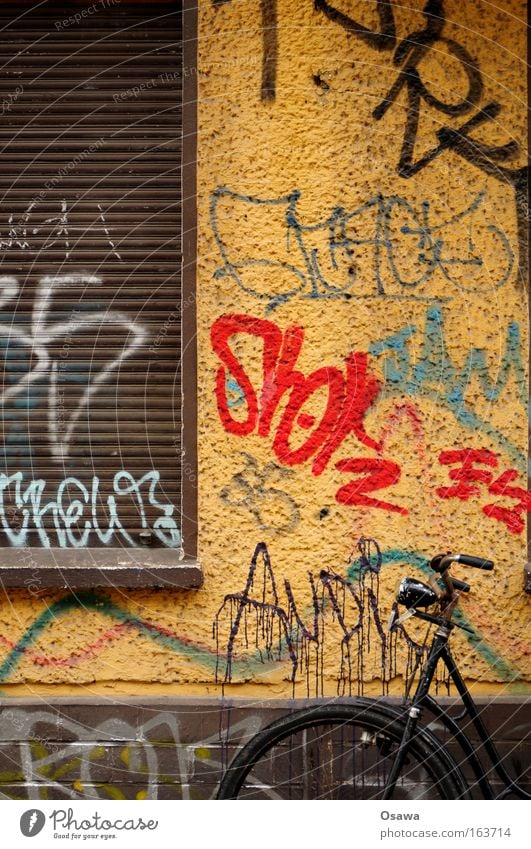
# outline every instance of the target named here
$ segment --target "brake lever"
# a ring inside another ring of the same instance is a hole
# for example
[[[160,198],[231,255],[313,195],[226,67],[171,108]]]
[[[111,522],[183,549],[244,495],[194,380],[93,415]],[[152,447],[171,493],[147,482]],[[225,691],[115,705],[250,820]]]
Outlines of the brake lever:
[[[408,608],[399,618],[395,618],[393,622],[391,616],[388,623],[388,632],[389,632],[409,619],[413,617],[417,617],[427,621],[433,624],[440,625],[443,623],[436,618],[426,613],[422,613],[415,608]]]
[[[409,618],[415,616],[436,625],[450,624],[459,628],[471,634],[476,634],[471,628],[453,620],[449,623],[445,622],[445,621],[424,612],[421,612],[415,608],[408,608],[402,616],[395,620],[392,624],[393,629],[396,625],[400,625]]]

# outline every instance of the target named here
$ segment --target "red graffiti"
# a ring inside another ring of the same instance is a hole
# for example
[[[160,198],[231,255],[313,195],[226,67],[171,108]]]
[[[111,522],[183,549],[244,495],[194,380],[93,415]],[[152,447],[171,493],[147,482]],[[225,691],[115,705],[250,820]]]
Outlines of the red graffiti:
[[[510,469],[500,475],[488,488],[489,493],[515,499],[518,503],[511,509],[493,504],[485,505],[482,510],[486,515],[505,523],[509,531],[515,534],[521,533],[525,527],[523,515],[531,509],[531,493],[524,488],[507,486],[518,477],[518,471]]]
[[[358,473],[365,473],[363,477],[342,486],[336,494],[336,500],[340,503],[351,505],[353,504],[379,508],[405,515],[408,513],[407,509],[391,503],[368,497],[364,494],[396,484],[400,477],[400,467],[394,462],[381,459],[363,458],[352,458],[340,461],[336,464],[336,468],[342,471]]]
[[[217,319],[211,329],[212,346],[222,363],[216,374],[216,396],[220,418],[226,431],[241,436],[255,433],[265,438],[270,434],[274,417],[286,396],[287,400],[274,433],[272,448],[279,460],[287,466],[299,465],[312,458],[312,474],[319,475],[326,469],[332,457],[349,435],[353,434],[360,443],[376,451],[381,452],[381,445],[366,432],[363,419],[380,392],[381,382],[367,370],[367,353],[351,352],[345,359],[346,370],[324,365],[307,376],[295,368],[304,342],[304,328],[294,324],[283,332],[271,321],[246,315],[228,314]],[[400,466],[382,458],[352,458],[335,464],[337,470],[365,474],[361,478],[340,488],[336,496],[340,503],[375,507],[402,513],[408,512],[387,502],[369,498],[364,494],[396,483],[400,476]],[[261,340],[261,387],[258,391],[231,345],[232,337],[242,334]],[[245,402],[245,416],[235,418],[229,404],[226,385],[227,372],[237,384]],[[318,419],[304,408],[322,392],[326,392],[324,410]],[[296,428],[309,433],[303,438],[296,435]]]
[[[475,464],[487,465],[493,467],[498,466],[498,459],[494,453],[486,449],[464,449],[444,451],[439,455],[439,463],[446,465],[462,464],[460,467],[449,471],[450,479],[457,482],[454,486],[437,488],[436,492],[442,498],[450,498],[454,497],[467,501],[471,496],[481,494],[481,489],[477,482],[490,483],[493,477],[493,473],[484,469],[476,469]]]
[[[440,487],[436,491],[441,498],[450,498],[455,497],[465,500],[482,493],[480,484],[485,484],[489,494],[514,499],[517,503],[511,508],[493,504],[486,504],[481,508],[484,514],[504,523],[511,533],[518,534],[524,530],[525,525],[524,514],[531,509],[531,493],[523,488],[509,485],[520,476],[516,469],[508,469],[495,479],[494,473],[488,469],[477,468],[477,464],[494,468],[498,468],[498,459],[495,453],[487,449],[463,449],[442,452],[439,457],[439,462],[446,465],[462,464],[457,468],[449,470],[449,476],[456,484],[449,487]]]

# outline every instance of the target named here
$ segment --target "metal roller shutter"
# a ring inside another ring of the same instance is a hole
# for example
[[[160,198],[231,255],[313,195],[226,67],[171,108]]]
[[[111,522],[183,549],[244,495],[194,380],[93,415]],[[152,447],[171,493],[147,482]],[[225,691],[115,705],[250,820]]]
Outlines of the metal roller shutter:
[[[4,361],[1,406],[3,465],[0,476],[0,546],[81,549],[87,547],[180,546],[181,428],[180,330],[181,305],[181,155],[182,11],[177,3],[129,3],[100,0],[91,6],[72,3],[0,4],[0,26],[2,31],[0,155],[0,344]]]

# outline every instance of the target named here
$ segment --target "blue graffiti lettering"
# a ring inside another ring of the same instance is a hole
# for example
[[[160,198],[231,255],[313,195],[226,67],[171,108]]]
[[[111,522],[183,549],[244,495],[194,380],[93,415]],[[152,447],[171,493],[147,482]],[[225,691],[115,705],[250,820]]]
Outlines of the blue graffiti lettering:
[[[492,402],[499,400],[513,373],[520,403],[526,412],[528,403],[526,376],[519,325],[515,322],[509,323],[505,340],[505,348],[496,378],[491,377],[486,349],[474,348],[469,351],[462,366],[456,365],[450,357],[445,339],[444,316],[442,309],[431,305],[427,310],[422,342],[417,361],[412,363],[409,343],[418,331],[416,325],[410,324],[386,338],[372,343],[369,347],[369,354],[382,358],[382,362],[386,393],[415,395],[427,398],[450,411],[458,423],[467,429],[479,431],[490,437],[518,466],[523,471],[527,467],[524,453],[508,439],[506,435],[477,414],[466,398],[468,388],[474,380],[479,384],[485,400]]]
[[[302,192],[298,190],[273,199],[263,199],[219,187],[212,193],[210,208],[211,225],[223,262],[214,275],[219,279],[230,276],[245,293],[267,302],[265,309],[267,313],[295,297],[307,299],[393,298],[444,302],[452,299],[452,289],[477,293],[498,288],[507,283],[514,266],[514,253],[504,231],[480,218],[486,193],[480,191],[466,208],[445,220],[433,224],[430,202],[422,200],[419,211],[404,197],[376,195],[350,212],[336,206],[327,219],[314,224],[303,224],[297,211]],[[267,245],[265,256],[248,256],[246,246],[262,241]],[[438,272],[442,295],[438,297],[426,287]],[[481,241],[490,252],[488,263],[478,252],[475,241]],[[236,240],[233,235],[243,228],[245,235]],[[363,280],[360,276],[360,270],[371,269]],[[225,220],[232,225],[225,232]]]

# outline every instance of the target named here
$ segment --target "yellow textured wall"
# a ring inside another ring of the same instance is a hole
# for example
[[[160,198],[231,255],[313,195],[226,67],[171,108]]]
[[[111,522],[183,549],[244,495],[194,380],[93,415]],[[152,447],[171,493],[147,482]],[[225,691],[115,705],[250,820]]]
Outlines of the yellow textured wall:
[[[440,550],[459,550],[494,558],[496,572],[458,571],[474,588],[462,607],[477,639],[456,635],[457,650],[467,677],[488,691],[523,688],[529,669],[524,648],[528,598],[522,594],[522,570],[526,559],[528,283],[517,232],[527,227],[528,206],[516,183],[527,152],[525,13],[524,0],[445,2],[428,25],[421,0],[405,6],[357,0],[315,4],[308,0],[205,3],[200,7],[198,185],[199,239],[198,277],[200,556],[205,572],[204,588],[195,593],[127,592],[84,597],[78,606],[61,605],[59,596],[12,594],[3,607],[7,650],[20,645],[16,665],[4,670],[4,691],[67,692],[77,685],[95,693],[157,689],[186,693],[220,692],[213,684],[216,650],[211,623],[226,594],[243,590],[255,544],[265,541],[272,561],[281,605],[287,606],[283,580],[288,577],[300,614],[310,623],[309,575],[327,567],[352,578],[359,537],[375,538],[382,552],[380,599],[386,616],[396,581],[405,573],[423,577],[426,559]],[[289,696],[290,663],[261,662],[251,612],[248,647],[239,629],[233,681],[248,683],[236,691]],[[326,614],[325,689],[335,693],[341,633],[329,610]],[[227,622],[222,615],[218,638],[222,655],[228,641]],[[367,679],[379,674],[375,657],[364,667]],[[358,614],[350,603],[347,619],[353,625]],[[262,598],[258,579],[252,593]]]

